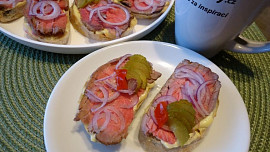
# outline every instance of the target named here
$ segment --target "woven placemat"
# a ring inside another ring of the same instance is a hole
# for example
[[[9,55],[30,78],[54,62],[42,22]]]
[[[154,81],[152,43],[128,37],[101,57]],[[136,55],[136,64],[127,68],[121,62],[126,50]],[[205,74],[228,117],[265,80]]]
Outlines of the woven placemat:
[[[38,50],[25,46],[12,40],[0,33],[0,87],[1,92],[0,97],[0,151],[45,151],[43,132],[43,121],[46,104],[49,98],[50,94],[57,82],[67,69],[85,55],[68,55],[51,53]],[[270,63],[270,53],[254,54],[245,54],[235,53],[228,51],[222,51],[211,60],[223,70],[235,84],[243,98],[247,108],[251,124],[251,140],[250,151],[258,151],[260,152],[269,151],[270,147],[270,102],[269,98],[270,90],[270,68],[268,64]],[[153,40],[174,43],[174,7],[166,19],[158,26],[156,30],[152,32],[143,38],[145,40]],[[263,41],[265,40],[255,24],[252,24],[249,29],[245,31],[243,35],[252,39]]]

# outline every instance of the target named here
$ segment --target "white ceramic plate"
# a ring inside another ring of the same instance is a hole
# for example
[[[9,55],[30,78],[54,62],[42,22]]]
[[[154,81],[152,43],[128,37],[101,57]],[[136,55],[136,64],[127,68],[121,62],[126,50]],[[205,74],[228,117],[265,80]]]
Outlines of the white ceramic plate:
[[[18,42],[31,47],[42,50],[50,52],[69,54],[84,54],[89,53],[97,49],[114,44],[126,41],[135,40],[139,39],[146,35],[156,28],[165,18],[169,12],[172,6],[173,6],[174,0],[170,0],[170,4],[166,11],[159,17],[154,19],[138,19],[138,24],[134,28],[133,33],[129,35],[115,40],[107,41],[96,41],[85,37],[75,30],[71,24],[71,33],[69,41],[67,45],[52,44],[40,42],[27,38],[26,34],[23,29],[24,16],[21,18],[13,22],[9,23],[0,23],[0,31],[12,39]],[[70,0],[70,7],[73,1],[74,0]]]
[[[101,151],[105,152],[110,151],[143,151],[138,141],[139,122],[144,110],[171,74],[178,63],[185,59],[197,62],[210,68],[219,75],[222,86],[219,97],[220,105],[215,119],[207,135],[202,142],[194,151],[197,152],[247,152],[249,148],[250,136],[250,129],[248,115],[243,101],[239,93],[234,85],[226,75],[215,65],[211,61],[192,51],[172,44],[149,41],[135,41],[131,42],[127,42],[103,48],[88,55],[73,65],[61,78],[53,90],[48,102],[45,113],[44,124],[44,130],[45,144],[47,151],[52,152],[69,151],[74,152],[78,151],[82,152],[87,151]],[[131,125],[130,132],[126,139],[120,144],[112,146],[105,146],[101,144],[91,142],[81,122],[72,121],[76,114],[79,103],[78,102],[80,96],[83,91],[84,84],[95,69],[112,59],[128,53],[134,54],[136,53],[144,55],[149,61],[153,63],[154,69],[162,73],[162,77],[156,81],[157,86],[150,92],[149,96],[138,112],[134,121]]]

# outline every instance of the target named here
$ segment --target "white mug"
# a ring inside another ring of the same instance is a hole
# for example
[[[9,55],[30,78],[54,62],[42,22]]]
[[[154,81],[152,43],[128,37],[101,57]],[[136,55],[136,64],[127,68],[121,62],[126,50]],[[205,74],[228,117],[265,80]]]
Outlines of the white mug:
[[[234,51],[248,53],[256,53],[270,51],[270,42],[256,42],[241,38],[238,37],[243,30],[250,25],[263,9],[270,5],[270,0],[175,0],[175,36],[176,44],[186,47],[199,53],[209,58],[215,55],[222,49],[228,49]],[[238,43],[241,41],[234,41],[241,39],[242,43]]]

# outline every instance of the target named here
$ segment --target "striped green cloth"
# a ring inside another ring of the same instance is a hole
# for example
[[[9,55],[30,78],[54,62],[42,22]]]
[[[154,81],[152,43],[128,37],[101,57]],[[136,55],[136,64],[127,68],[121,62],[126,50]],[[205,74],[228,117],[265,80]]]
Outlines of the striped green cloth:
[[[43,132],[43,122],[46,104],[49,98],[51,92],[57,82],[66,70],[85,55],[70,55],[50,53],[27,47],[11,39],[0,33],[0,92],[0,151],[23,151],[27,152],[32,151],[45,151]],[[211,59],[216,65],[224,71],[237,87],[244,100],[249,116],[251,128],[251,138],[250,151],[266,152],[270,150],[270,65],[270,53],[252,54],[244,54],[227,51],[223,51]],[[174,36],[174,7],[165,20],[152,32],[141,39],[148,40],[162,41],[171,43],[175,43]],[[265,38],[254,23],[243,33],[244,36],[254,40],[265,41]]]

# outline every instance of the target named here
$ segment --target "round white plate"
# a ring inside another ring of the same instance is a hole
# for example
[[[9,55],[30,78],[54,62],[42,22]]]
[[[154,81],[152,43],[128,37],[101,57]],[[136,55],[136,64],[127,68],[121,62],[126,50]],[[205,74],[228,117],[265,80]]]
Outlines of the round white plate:
[[[29,39],[24,31],[23,27],[24,17],[21,18],[13,22],[9,23],[0,23],[0,31],[12,39],[18,42],[31,47],[42,50],[50,52],[68,54],[84,54],[89,53],[97,49],[114,44],[126,41],[135,40],[139,39],[146,35],[156,28],[165,18],[169,12],[172,6],[173,6],[174,0],[170,0],[170,4],[166,11],[159,17],[154,19],[138,19],[138,24],[134,28],[133,33],[127,36],[117,39],[109,41],[98,41],[91,39],[86,38],[74,29],[71,24],[71,32],[69,41],[67,45],[52,44],[40,42],[33,40]],[[70,0],[70,7],[73,1],[73,0]]]
[[[220,104],[216,117],[207,135],[199,146],[193,152],[247,152],[249,148],[250,136],[250,129],[248,115],[243,101],[239,93],[234,85],[226,75],[214,64],[206,58],[190,50],[171,44],[159,42],[147,41],[135,41],[131,42],[127,42],[103,48],[88,55],[73,65],[61,78],[53,90],[48,102],[45,113],[44,124],[44,129],[45,145],[48,152],[58,152],[63,151],[67,152],[101,151],[105,152],[112,151],[143,151],[138,141],[138,133],[140,124],[140,120],[145,108],[151,101],[162,86],[172,73],[177,64],[184,59],[188,59],[206,66],[219,75],[219,79],[222,85],[219,96]],[[157,86],[151,91],[147,100],[143,103],[130,127],[129,134],[125,140],[120,144],[111,146],[105,146],[99,143],[90,142],[89,136],[85,130],[81,122],[77,122],[73,121],[79,105],[79,98],[81,94],[85,83],[95,69],[112,59],[128,53],[133,54],[141,54],[147,58],[153,65],[154,69],[162,73],[162,77],[156,81]]]

